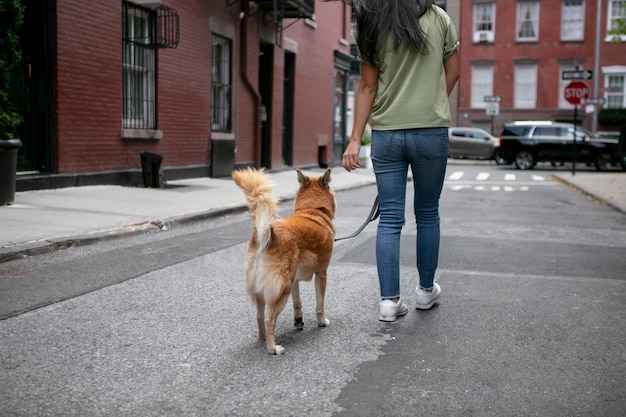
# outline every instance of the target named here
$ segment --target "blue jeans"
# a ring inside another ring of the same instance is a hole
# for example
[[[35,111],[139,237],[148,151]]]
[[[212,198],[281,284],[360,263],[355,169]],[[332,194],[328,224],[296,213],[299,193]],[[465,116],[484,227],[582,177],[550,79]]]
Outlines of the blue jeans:
[[[388,131],[372,131],[371,155],[380,201],[380,214],[376,242],[376,258],[382,299],[400,297],[399,267],[401,230],[405,222],[405,208],[408,166],[412,169],[414,192],[414,211],[417,227],[416,250],[416,261],[419,274],[419,286],[426,290],[434,287],[434,277],[438,262],[440,235],[439,201],[444,181],[448,154],[448,128],[424,128],[419,129]]]

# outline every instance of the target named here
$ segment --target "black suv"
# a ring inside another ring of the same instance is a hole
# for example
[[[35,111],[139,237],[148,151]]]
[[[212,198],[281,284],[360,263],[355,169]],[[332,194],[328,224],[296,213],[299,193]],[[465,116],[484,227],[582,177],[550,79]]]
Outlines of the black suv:
[[[542,161],[555,163],[572,162],[575,150],[575,162],[593,163],[598,170],[605,170],[612,164],[618,162],[618,141],[614,139],[604,139],[594,138],[589,132],[582,128],[569,123],[534,121],[506,123],[500,138],[500,146],[497,151],[499,158],[510,163],[515,163],[516,167],[523,170],[532,169],[537,163]],[[576,132],[576,141],[574,141],[574,132]]]

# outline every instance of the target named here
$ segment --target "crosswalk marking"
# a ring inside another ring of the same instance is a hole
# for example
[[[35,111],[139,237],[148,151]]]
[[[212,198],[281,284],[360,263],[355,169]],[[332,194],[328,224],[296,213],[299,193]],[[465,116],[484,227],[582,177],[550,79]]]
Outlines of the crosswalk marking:
[[[472,187],[468,185],[454,185],[450,187],[451,190],[456,191],[464,189],[471,189]]]
[[[458,171],[450,175],[449,179],[452,180],[458,180],[464,176],[464,172],[460,172]]]
[[[446,182],[447,188],[453,191],[467,190],[486,191],[502,191],[510,193],[516,191],[528,191],[532,185],[555,185],[555,183],[547,180],[545,176],[536,174],[518,175],[514,173],[501,173],[479,172],[475,174],[473,178],[467,176],[465,172],[461,171],[454,171],[448,177]],[[520,180],[518,176],[522,176],[524,179]]]

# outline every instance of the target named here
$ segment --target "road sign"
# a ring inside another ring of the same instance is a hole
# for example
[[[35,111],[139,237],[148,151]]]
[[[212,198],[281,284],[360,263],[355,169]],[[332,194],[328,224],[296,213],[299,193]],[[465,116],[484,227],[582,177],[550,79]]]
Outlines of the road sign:
[[[564,92],[564,97],[570,104],[579,105],[583,100],[587,100],[590,94],[590,90],[586,83],[579,81],[572,81],[565,87]]]
[[[601,97],[602,98],[589,98],[585,100],[585,104],[592,105],[603,105],[606,103],[606,99]]]
[[[562,74],[562,80],[585,80],[592,79],[593,77],[593,72],[588,70],[578,70],[576,71],[563,71]]]
[[[489,103],[498,103],[502,102],[503,98],[502,96],[484,96],[484,102]]]
[[[497,102],[488,102],[487,105],[486,110],[486,114],[491,116],[495,116],[499,115],[499,103]]]

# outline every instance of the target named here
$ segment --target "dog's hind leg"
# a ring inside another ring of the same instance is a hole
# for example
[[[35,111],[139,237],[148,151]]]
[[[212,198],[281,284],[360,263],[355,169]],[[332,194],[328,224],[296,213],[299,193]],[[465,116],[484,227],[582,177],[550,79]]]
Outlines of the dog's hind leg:
[[[257,314],[258,336],[261,340],[266,338],[265,319],[265,303],[262,297],[258,296],[255,299],[257,310]]]
[[[283,291],[278,300],[274,303],[268,303],[268,313],[265,320],[266,334],[266,340],[267,350],[269,354],[282,354],[286,351],[283,347],[275,343],[275,329],[277,317],[283,309],[288,299],[289,295],[289,291]]]
[[[303,329],[304,325],[302,317],[302,304],[300,296],[299,287],[299,281],[295,279],[291,292],[293,304],[294,314],[294,325],[296,329],[301,330]]]
[[[325,289],[326,291],[327,274],[326,270],[315,273],[316,304],[316,315],[318,326],[323,327],[328,326],[331,322],[325,318],[324,309]]]

